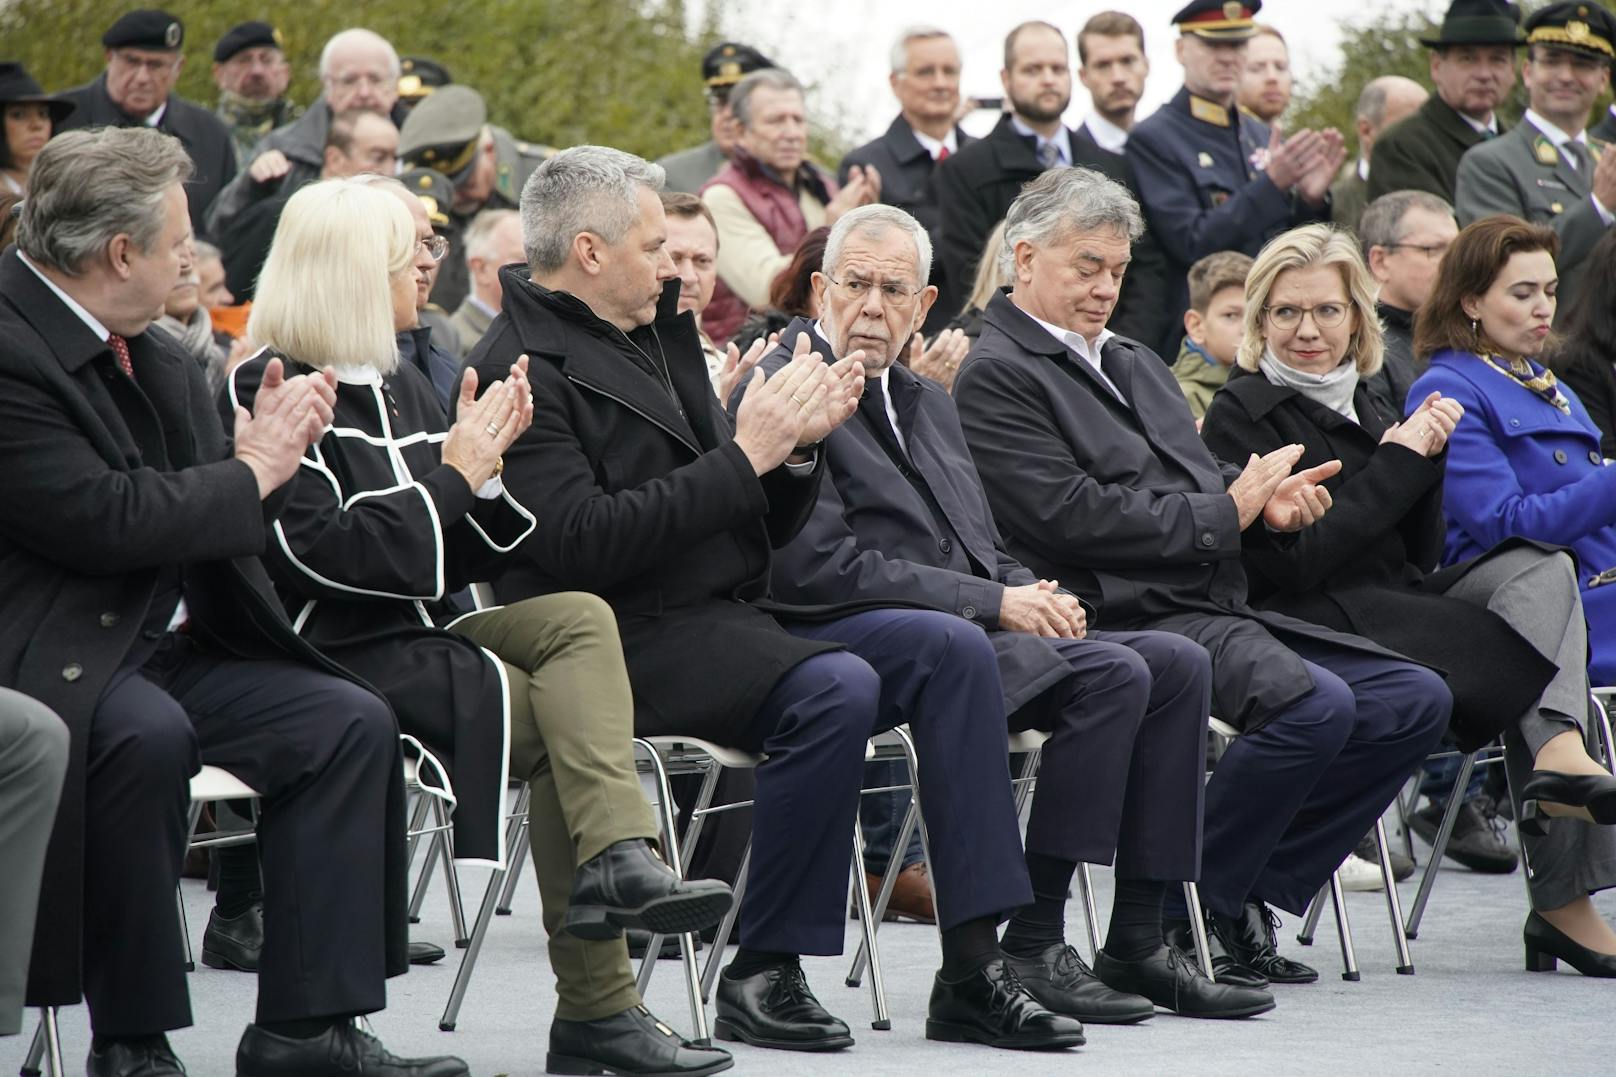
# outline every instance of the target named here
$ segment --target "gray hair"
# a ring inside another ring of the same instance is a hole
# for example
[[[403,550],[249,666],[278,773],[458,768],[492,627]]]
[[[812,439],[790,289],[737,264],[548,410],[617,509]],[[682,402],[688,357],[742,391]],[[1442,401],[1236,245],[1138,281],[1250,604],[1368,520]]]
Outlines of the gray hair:
[[[390,41],[368,28],[356,27],[343,30],[332,36],[323,47],[319,60],[318,75],[322,82],[328,77],[332,55],[344,45],[361,43],[380,47],[386,51],[390,58],[389,64],[392,76],[396,79],[401,73],[401,63],[396,50]]]
[[[794,91],[806,98],[806,93],[800,81],[787,70],[780,68],[765,68],[750,73],[734,85],[729,94],[728,101],[732,114],[741,127],[749,128],[751,119],[750,96],[760,87],[783,91]]]
[[[906,233],[913,242],[917,258],[917,274],[916,285],[923,288],[929,279],[932,262],[932,246],[928,233],[916,218],[899,208],[889,205],[877,203],[859,207],[842,215],[830,231],[823,254],[822,271],[829,275],[839,270],[843,248],[848,238],[855,233],[872,236],[894,229]]]
[[[1415,210],[1423,210],[1437,215],[1454,216],[1454,208],[1440,196],[1421,190],[1405,189],[1382,195],[1367,206],[1363,212],[1357,230],[1361,251],[1366,261],[1372,246],[1388,247],[1400,241],[1405,233],[1403,222],[1408,213]]]
[[[215,260],[222,260],[222,252],[218,246],[203,240],[193,239],[194,263],[199,264]]]
[[[476,214],[466,232],[464,240],[464,253],[468,266],[472,258],[487,258],[491,255],[494,234],[508,221],[519,217],[518,211],[509,209],[486,209]]]
[[[637,192],[641,187],[660,192],[666,178],[662,167],[620,150],[601,146],[586,145],[569,148],[546,159],[525,182],[520,199],[524,254],[532,271],[551,272],[564,266],[577,234],[592,232],[610,244],[619,243],[638,219]]]
[[[1072,167],[1048,169],[1024,187],[1006,214],[1003,246],[1000,257],[1005,274],[1013,273],[1014,251],[1017,244],[1024,241],[1040,246],[1048,245],[1073,232],[1112,231],[1135,243],[1143,234],[1144,224],[1138,204],[1126,187],[1091,169]]]
[[[163,202],[172,186],[189,180],[194,168],[180,140],[149,127],[107,128],[69,131],[50,140],[34,160],[16,234],[18,249],[37,263],[74,276],[119,234],[127,234],[140,251],[150,253],[164,226]]]
[[[907,68],[907,52],[909,44],[914,41],[942,38],[954,42],[952,35],[939,27],[928,25],[912,25],[903,29],[893,44],[890,54],[891,71],[895,75],[904,73]]]

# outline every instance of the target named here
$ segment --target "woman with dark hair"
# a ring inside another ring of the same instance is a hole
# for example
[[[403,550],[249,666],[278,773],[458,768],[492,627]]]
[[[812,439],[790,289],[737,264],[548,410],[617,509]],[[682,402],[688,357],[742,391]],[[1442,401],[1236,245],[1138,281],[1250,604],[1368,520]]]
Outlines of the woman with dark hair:
[[[1410,401],[1422,401],[1434,392],[1463,406],[1465,416],[1448,437],[1444,499],[1446,563],[1478,557],[1510,539],[1569,546],[1576,556],[1587,633],[1567,632],[1553,659],[1559,670],[1534,714],[1522,718],[1515,737],[1506,736],[1506,768],[1518,805],[1521,832],[1535,839],[1527,848],[1533,905],[1524,933],[1528,969],[1550,970],[1560,958],[1587,976],[1616,977],[1616,934],[1589,901],[1589,892],[1616,885],[1616,855],[1603,824],[1616,823],[1616,778],[1587,752],[1587,700],[1579,685],[1583,658],[1595,684],[1616,682],[1616,589],[1603,589],[1604,571],[1616,565],[1616,470],[1604,467],[1597,430],[1579,401],[1539,359],[1549,343],[1556,306],[1558,237],[1552,229],[1501,215],[1475,221],[1461,232],[1442,259],[1433,291],[1415,318],[1413,351],[1430,366],[1411,389]],[[1543,608],[1511,617],[1513,627],[1533,639],[1536,621],[1550,621],[1550,610]],[[1478,567],[1465,580],[1487,582],[1490,572]],[[1573,631],[1584,622],[1569,616]]]
[[[28,172],[34,158],[75,107],[72,102],[47,94],[19,62],[0,62],[0,193],[26,194]]]
[[[1578,268],[1580,286],[1576,300],[1572,303],[1563,322],[1562,334],[1550,358],[1550,365],[1577,394],[1601,434],[1601,452],[1606,459],[1616,459],[1616,231],[1607,231]]]

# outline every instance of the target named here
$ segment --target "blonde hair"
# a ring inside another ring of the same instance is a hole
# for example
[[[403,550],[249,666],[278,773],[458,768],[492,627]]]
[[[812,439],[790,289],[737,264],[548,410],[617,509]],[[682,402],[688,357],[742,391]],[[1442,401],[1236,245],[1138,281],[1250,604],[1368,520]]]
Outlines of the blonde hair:
[[[416,243],[414,225],[405,206],[395,196],[356,177],[312,183],[298,190],[284,206],[257,288],[247,330],[248,338],[309,366],[371,366],[386,374],[395,370],[399,361],[392,310],[390,277],[412,265]]]
[[[1361,377],[1371,376],[1380,370],[1385,355],[1382,328],[1375,309],[1376,286],[1350,234],[1325,224],[1311,224],[1288,231],[1270,241],[1259,253],[1246,277],[1244,331],[1236,363],[1244,370],[1255,372],[1266,347],[1262,332],[1268,298],[1279,275],[1283,271],[1333,265],[1341,275],[1356,324],[1346,350]]]
[[[964,305],[965,310],[984,310],[998,290],[1011,282],[1011,259],[1003,257],[1005,223],[1002,219],[986,239],[978,265],[972,290]]]

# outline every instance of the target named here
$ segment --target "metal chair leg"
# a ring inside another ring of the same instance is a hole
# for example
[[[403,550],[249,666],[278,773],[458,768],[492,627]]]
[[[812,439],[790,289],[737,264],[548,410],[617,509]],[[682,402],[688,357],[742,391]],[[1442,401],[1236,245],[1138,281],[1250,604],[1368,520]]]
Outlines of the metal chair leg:
[[[184,966],[187,972],[195,971],[195,957],[189,936],[188,921],[182,888],[176,882],[176,903],[184,950]],[[195,834],[203,806],[202,802],[194,802],[189,805],[185,848],[189,849]],[[50,1007],[49,1023],[55,1024],[55,1009]]]
[[[456,948],[465,948],[469,942],[469,935],[453,848],[453,835],[450,829],[450,814],[443,802],[435,799],[433,809],[436,825],[439,829],[437,835],[447,891]]]
[[[1410,783],[1405,783],[1406,795],[1404,789],[1400,789],[1398,795],[1394,800],[1397,807],[1401,832],[1405,855],[1414,860],[1413,834],[1410,825],[1410,817],[1417,801],[1423,769],[1419,769]]]
[[[1336,918],[1344,968],[1342,979],[1354,983],[1361,979],[1356,959],[1344,897],[1338,872],[1333,872],[1330,879],[1329,887]]]
[[[1378,857],[1384,885],[1388,913],[1391,923],[1397,957],[1396,972],[1402,975],[1413,975],[1415,971],[1407,938],[1403,929],[1403,919],[1396,882],[1390,859],[1389,846],[1383,818],[1377,818],[1375,830]]]
[[[19,1070],[19,1077],[42,1077],[42,1063],[45,1051],[45,1026],[42,1012],[40,1023],[37,1026],[28,1051]]]
[[[1097,960],[1101,945],[1097,911],[1094,895],[1090,865],[1085,861],[1078,865],[1077,876],[1091,950],[1091,959]]]
[[[463,957],[439,1026],[441,1031],[450,1032],[455,1029],[459,1012],[495,909],[505,874],[496,869],[490,877]],[[526,830],[526,815],[529,793],[525,783],[518,797],[516,812],[507,824],[505,860],[508,866],[514,863],[514,854]]]
[[[898,869],[917,820],[917,802],[912,796],[897,834],[892,854],[872,909],[876,931],[882,922],[899,873]],[[864,968],[868,958],[866,938],[874,938],[874,931],[861,932],[860,943],[848,975],[845,979],[846,986],[855,988],[861,985]]]
[[[635,746],[648,753],[656,781],[663,834],[663,853],[668,864],[682,876],[683,858],[681,854],[671,785],[665,765],[660,755],[649,742],[636,738]],[[696,956],[696,935],[691,932],[681,933],[682,964],[685,976],[693,1027],[693,1041],[704,1046],[710,1045],[711,1039],[702,994]],[[653,935],[647,948],[646,963],[642,965],[641,980],[647,981],[660,949],[660,937]]]
[[[1436,836],[1435,841],[1404,930],[1407,939],[1415,939],[1442,859],[1453,830],[1463,797],[1463,792],[1467,787],[1476,762],[1477,754],[1471,753],[1464,756]]]
[[[509,870],[500,899],[495,911],[496,915],[505,916],[511,915],[514,896],[528,853],[528,842],[519,840],[509,866]],[[528,825],[525,814],[519,824],[520,830],[525,834]]]
[[[441,849],[440,834],[433,833],[427,843],[427,850],[425,860],[412,892],[409,908],[409,923],[419,923],[421,910]],[[430,807],[426,807],[423,813],[430,811]]]
[[[1036,775],[1041,762],[1042,747],[1026,753],[1020,774],[1013,782],[1015,793],[1015,807],[1018,818],[1022,813],[1026,803],[1034,787]]]
[[[41,1018],[28,1052],[19,1070],[20,1077],[68,1077],[63,1062],[56,1007],[40,1007]]]
[[[415,800],[411,808],[410,818],[407,827],[407,865],[413,868],[413,861],[422,832],[425,828],[427,815],[430,808],[429,801],[433,798],[418,790],[414,794]]]
[[[1297,936],[1297,940],[1300,945],[1307,946],[1313,945],[1317,930],[1322,914],[1323,904],[1328,890],[1327,886],[1321,888],[1310,904],[1302,927]]]
[[[850,880],[859,912],[864,945],[869,957],[872,1002],[874,1013],[872,1028],[876,1030],[891,1030],[891,1024],[884,993],[884,984],[881,970],[879,949],[875,942],[874,929],[877,924],[863,876],[864,842],[860,825],[856,820],[853,829],[853,844],[854,854]]]
[[[751,845],[749,839],[738,868],[736,882],[733,888],[733,904],[718,926],[702,977],[702,993],[704,1001],[710,1000],[713,987],[722,965],[722,958],[735,925],[745,892],[750,859]]]
[[[1197,958],[1202,972],[1209,980],[1214,979],[1209,943],[1207,936],[1204,914],[1199,896],[1197,884],[1193,881],[1187,881],[1183,884],[1185,898],[1192,935],[1196,949]]]

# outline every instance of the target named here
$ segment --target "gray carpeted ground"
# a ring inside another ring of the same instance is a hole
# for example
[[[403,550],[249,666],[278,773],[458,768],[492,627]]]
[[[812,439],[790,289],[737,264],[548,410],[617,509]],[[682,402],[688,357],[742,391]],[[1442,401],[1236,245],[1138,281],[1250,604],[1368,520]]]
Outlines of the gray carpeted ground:
[[[1397,976],[1384,898],[1378,892],[1347,895],[1363,980],[1342,982],[1332,917],[1326,912],[1317,944],[1307,950],[1294,943],[1295,920],[1287,921],[1284,950],[1318,965],[1323,975],[1316,985],[1278,988],[1278,1010],[1246,1022],[1200,1022],[1162,1014],[1135,1028],[1090,1028],[1088,1046],[1055,1057],[931,1043],[923,1038],[924,1009],[938,950],[933,928],[887,924],[880,935],[894,1029],[872,1032],[868,992],[843,987],[846,959],[817,958],[805,963],[820,999],[852,1024],[858,1044],[848,1051],[818,1057],[737,1047],[735,1072],[770,1075],[1015,1074],[1100,1073],[1289,1074],[1336,1073],[1593,1074],[1611,1071],[1610,1016],[1616,1009],[1616,986],[1562,971],[1557,976],[1524,973],[1519,929],[1527,906],[1520,876],[1490,877],[1444,868],[1414,953],[1417,975]],[[451,949],[448,961],[390,982],[388,1010],[374,1017],[374,1027],[390,1047],[404,1054],[456,1053],[480,1076],[541,1074],[554,998],[540,938],[537,892],[529,877],[518,891],[514,915],[495,919],[455,1033],[436,1029],[461,952]],[[197,1025],[172,1037],[192,1075],[229,1077],[239,1031],[252,1013],[254,983],[248,975],[199,968],[190,981]],[[686,1032],[691,1027],[677,963],[661,961],[647,1001],[659,1016]],[[84,1009],[62,1013],[68,1073],[80,1073],[89,1037]],[[450,930],[443,889],[436,884],[415,937],[449,943]],[[198,883],[184,885],[194,943],[199,941],[210,898]],[[25,1037],[0,1043],[0,1077],[15,1072],[27,1043]],[[485,872],[465,871],[462,880],[469,901],[479,897]],[[1109,909],[1109,872],[1096,871],[1100,909]],[[1069,937],[1083,939],[1082,915],[1072,903]],[[1616,916],[1615,896],[1600,900],[1606,916]],[[1413,901],[1414,882],[1402,886],[1404,903]],[[857,943],[856,924],[849,924],[849,944]]]

